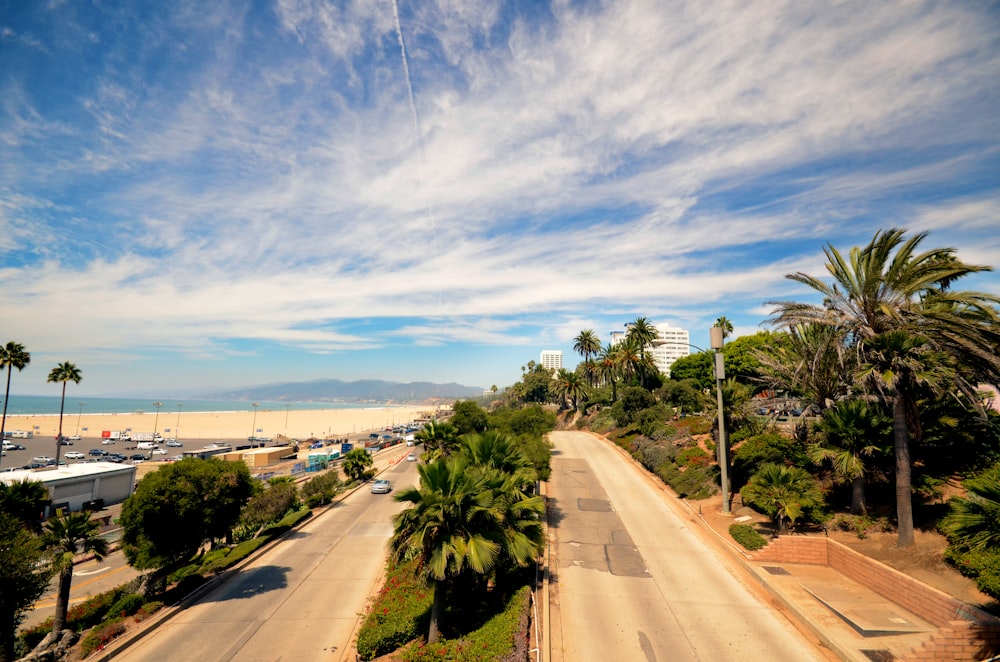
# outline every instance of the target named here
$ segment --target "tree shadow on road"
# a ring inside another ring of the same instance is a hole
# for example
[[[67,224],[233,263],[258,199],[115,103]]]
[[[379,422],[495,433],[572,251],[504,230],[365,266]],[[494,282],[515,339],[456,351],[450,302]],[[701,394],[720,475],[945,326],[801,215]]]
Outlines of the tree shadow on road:
[[[243,599],[288,587],[287,576],[292,568],[279,566],[268,565],[250,570],[240,571],[239,576],[234,578],[237,586],[230,589],[221,591],[215,597],[215,601],[222,601]]]

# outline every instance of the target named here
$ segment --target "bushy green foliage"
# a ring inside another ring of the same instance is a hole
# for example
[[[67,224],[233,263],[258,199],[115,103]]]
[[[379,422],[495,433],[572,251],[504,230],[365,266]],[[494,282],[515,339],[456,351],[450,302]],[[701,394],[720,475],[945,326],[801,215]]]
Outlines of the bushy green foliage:
[[[433,597],[433,588],[415,574],[415,561],[408,564],[395,566],[390,564],[387,569],[385,584],[375,597],[358,634],[356,649],[361,660],[369,660],[392,651],[421,635],[427,629]]]
[[[701,467],[710,465],[715,459],[699,446],[690,446],[678,452],[675,461],[680,467]]]
[[[156,613],[164,607],[164,603],[161,601],[150,601],[142,605],[135,613],[135,621],[140,622],[146,619]]]
[[[190,458],[166,465],[147,475],[123,504],[121,517],[123,550],[130,564],[139,569],[161,568],[191,557],[204,541],[225,538],[238,519],[243,505],[254,493],[254,482],[245,463]]]
[[[420,643],[406,648],[402,653],[402,662],[425,662],[436,661],[459,662],[491,662],[508,659],[527,627],[530,602],[530,587],[524,586],[515,593],[503,610],[491,618],[481,627],[458,640],[448,641],[440,641],[434,644]]]
[[[504,432],[514,436],[527,435],[543,436],[555,428],[557,421],[556,414],[536,404],[515,409],[507,407],[501,407],[488,415],[488,427]]]
[[[316,507],[331,502],[341,488],[341,481],[336,471],[328,471],[314,477],[303,484],[301,490],[307,504],[311,508]]]
[[[345,473],[352,481],[363,480],[368,471],[374,462],[370,454],[365,450],[361,448],[354,448],[346,453],[343,459],[342,468]]]
[[[621,393],[619,399],[611,408],[612,414],[618,426],[625,427],[633,424],[638,413],[657,404],[653,395],[644,388],[632,386],[624,389]]]
[[[750,525],[746,524],[734,524],[729,526],[729,533],[733,539],[749,551],[756,551],[767,545],[766,539]]]
[[[638,431],[649,438],[658,440],[671,438],[676,435],[676,431],[668,422],[672,415],[672,411],[666,406],[662,404],[657,404],[636,413],[632,422]]]
[[[713,467],[705,466],[692,466],[678,473],[669,484],[681,497],[693,500],[701,500],[709,498],[718,491],[715,482],[715,471]]]
[[[747,439],[733,451],[733,465],[732,478],[734,491],[744,484],[766,464],[777,464],[801,467],[809,464],[805,445],[797,440],[785,436],[776,432],[766,432]]]
[[[82,657],[86,657],[97,651],[101,650],[110,642],[125,633],[126,629],[124,621],[120,618],[105,622],[89,631],[82,639],[80,643]]]
[[[669,463],[673,461],[677,454],[677,447],[670,443],[650,443],[642,446],[637,453],[637,458],[640,462],[647,470],[655,472],[658,467],[665,463]]]
[[[199,558],[198,562],[186,564],[175,570],[168,575],[167,582],[171,584],[177,583],[187,576],[198,572],[201,566],[201,559]]]
[[[290,511],[299,507],[298,491],[294,482],[282,482],[269,483],[269,486],[260,493],[251,498],[244,506],[240,516],[240,526],[246,530],[254,531],[263,526],[277,521]]]
[[[128,592],[125,587],[120,586],[110,590],[94,595],[79,603],[70,607],[67,613],[66,622],[66,628],[79,632],[99,624],[117,600]],[[50,616],[42,623],[22,631],[19,636],[29,650],[33,649],[52,629],[52,620]]]
[[[1000,600],[1000,549],[990,549],[970,550],[950,545],[945,552],[945,559],[953,564],[962,574],[975,580],[979,590],[995,599]]]
[[[136,593],[130,593],[124,595],[115,602],[108,610],[104,617],[104,620],[131,616],[137,612],[145,603],[145,599],[143,595]]]
[[[453,413],[449,421],[457,430],[460,435],[484,431],[487,427],[488,419],[486,411],[482,409],[476,401],[472,400],[454,402]]]

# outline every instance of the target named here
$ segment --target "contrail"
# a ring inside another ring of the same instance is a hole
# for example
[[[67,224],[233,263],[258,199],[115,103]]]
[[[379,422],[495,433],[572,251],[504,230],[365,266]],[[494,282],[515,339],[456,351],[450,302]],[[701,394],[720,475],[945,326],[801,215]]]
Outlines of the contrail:
[[[401,27],[398,5],[398,0],[392,0],[392,5],[396,31],[401,53],[401,57],[405,80],[407,87],[408,97],[414,128],[417,133],[418,140],[420,138],[420,133],[419,118],[416,106],[415,101],[411,77],[409,69],[407,53]]]
[[[402,32],[398,4],[398,0],[392,0],[392,5],[396,31],[401,53],[401,58],[408,95],[408,99],[414,128],[420,151],[421,163],[426,160],[421,129],[408,62],[408,57]],[[430,221],[434,241],[435,249],[440,250],[433,211],[428,201],[427,206],[427,214]],[[418,184],[422,184],[422,178],[418,169]]]

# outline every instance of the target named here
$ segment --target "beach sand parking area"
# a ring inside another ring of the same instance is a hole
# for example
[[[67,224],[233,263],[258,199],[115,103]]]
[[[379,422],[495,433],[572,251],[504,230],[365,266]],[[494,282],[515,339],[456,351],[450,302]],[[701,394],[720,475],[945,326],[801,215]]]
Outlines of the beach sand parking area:
[[[175,438],[181,441],[244,440],[251,436],[273,438],[280,435],[295,439],[346,437],[357,433],[394,427],[435,415],[434,406],[403,405],[399,406],[306,410],[284,409],[260,409],[256,411],[209,412],[191,412],[164,409],[158,412],[103,414],[88,414],[66,413],[63,418],[63,435],[69,437],[79,434],[83,439],[99,439],[105,431],[159,434],[164,438]],[[58,414],[8,415],[5,430],[31,431],[34,440],[54,440],[60,423]]]

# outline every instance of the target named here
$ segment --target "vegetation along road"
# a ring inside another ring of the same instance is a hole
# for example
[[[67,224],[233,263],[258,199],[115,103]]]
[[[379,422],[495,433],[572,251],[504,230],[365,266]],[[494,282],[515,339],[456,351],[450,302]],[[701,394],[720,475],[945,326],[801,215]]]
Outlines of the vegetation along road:
[[[726,559],[696,537],[664,500],[671,497],[653,487],[640,468],[625,460],[617,450],[584,432],[553,432],[550,437],[554,444],[549,504],[555,555],[552,582],[551,652],[553,661],[679,662],[689,660],[767,660],[771,662],[825,659],[780,615],[758,599],[726,569]]]
[[[341,660],[353,650],[352,635],[386,559],[386,543],[392,534],[391,516],[403,508],[388,495],[371,494],[366,484],[327,512],[312,520],[238,572],[230,580],[185,609],[114,659],[119,660],[199,660],[203,662],[238,660]],[[402,461],[379,476],[391,480],[395,491],[416,484],[417,474],[413,463]]]

